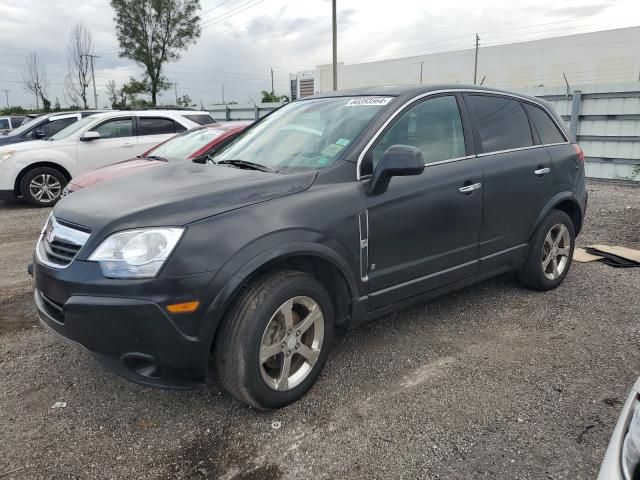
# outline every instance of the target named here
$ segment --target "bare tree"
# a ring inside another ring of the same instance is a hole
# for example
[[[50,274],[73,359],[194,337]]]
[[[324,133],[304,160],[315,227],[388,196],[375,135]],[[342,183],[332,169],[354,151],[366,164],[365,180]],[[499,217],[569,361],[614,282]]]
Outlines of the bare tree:
[[[90,82],[91,70],[91,61],[89,56],[94,53],[94,46],[91,33],[83,24],[78,23],[72,28],[67,45],[68,65],[68,70],[65,80],[65,94],[73,105],[83,105],[83,109],[88,109],[87,98],[87,92]]]
[[[22,72],[22,82],[25,89],[33,93],[36,97],[36,108],[39,108],[39,101],[41,100],[46,111],[50,107],[50,103],[46,97],[46,92],[48,85],[45,66],[41,62],[36,52],[32,52],[28,56]]]

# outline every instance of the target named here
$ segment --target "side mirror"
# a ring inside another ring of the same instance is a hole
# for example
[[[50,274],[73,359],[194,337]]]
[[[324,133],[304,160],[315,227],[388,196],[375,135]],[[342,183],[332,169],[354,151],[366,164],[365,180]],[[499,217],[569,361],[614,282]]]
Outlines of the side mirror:
[[[36,129],[34,132],[34,138],[37,139],[42,139],[46,137],[46,133],[41,129]]]
[[[100,133],[96,131],[86,131],[80,138],[81,141],[92,141],[98,139],[102,138],[101,137]]]
[[[424,171],[425,165],[424,159],[420,149],[406,145],[393,145],[386,150],[379,162],[368,185],[368,192],[375,195],[383,193],[387,190],[391,177],[396,176],[402,176],[419,175]]]

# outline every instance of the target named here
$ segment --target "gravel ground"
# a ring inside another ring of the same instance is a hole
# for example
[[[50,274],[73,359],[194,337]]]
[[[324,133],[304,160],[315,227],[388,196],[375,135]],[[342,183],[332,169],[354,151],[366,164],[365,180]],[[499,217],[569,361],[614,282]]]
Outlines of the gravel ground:
[[[640,269],[617,269],[600,264],[574,264],[563,286],[547,294],[522,289],[511,275],[502,276],[395,315],[341,337],[317,385],[300,402],[276,412],[258,412],[236,402],[212,380],[206,387],[190,392],[161,391],[130,384],[100,367],[88,353],[61,342],[37,324],[26,266],[47,212],[16,204],[0,204],[0,478],[88,478],[269,479],[474,478],[594,479],[625,397],[640,371]],[[640,248],[640,184],[591,181],[588,219],[578,244],[605,243]],[[66,408],[51,409],[55,402],[67,402]]]

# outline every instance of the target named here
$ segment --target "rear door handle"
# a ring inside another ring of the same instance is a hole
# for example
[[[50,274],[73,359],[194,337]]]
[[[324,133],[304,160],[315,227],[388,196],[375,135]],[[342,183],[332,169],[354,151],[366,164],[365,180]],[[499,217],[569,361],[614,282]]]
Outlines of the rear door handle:
[[[460,193],[469,193],[473,192],[473,191],[481,188],[482,184],[480,183],[476,183],[474,184],[473,184],[461,187],[459,190]]]
[[[133,147],[134,145],[134,144],[130,142],[126,142],[121,145],[124,147]]]
[[[534,171],[534,175],[535,174],[539,176],[545,175],[545,174],[550,172],[550,168],[546,167],[547,168],[541,168]]]

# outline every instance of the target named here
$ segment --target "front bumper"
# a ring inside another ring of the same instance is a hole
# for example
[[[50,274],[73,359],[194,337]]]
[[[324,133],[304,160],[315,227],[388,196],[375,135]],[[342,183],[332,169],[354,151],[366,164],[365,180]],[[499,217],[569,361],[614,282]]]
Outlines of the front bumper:
[[[102,277],[99,265],[93,262],[74,261],[65,269],[50,268],[34,261],[33,270],[35,287],[34,298],[41,321],[53,331],[90,351],[104,364],[118,374],[137,383],[168,388],[191,388],[205,380],[212,337],[212,329],[204,307],[210,300],[207,294],[214,274],[210,272],[179,277],[138,280],[113,280]],[[194,313],[170,315],[166,310],[166,305],[189,300],[201,300],[201,308]]]
[[[15,193],[13,189],[9,190],[0,190],[0,200],[14,200],[16,197]]]
[[[622,452],[624,440],[628,430],[634,411],[634,407],[640,396],[640,377],[634,385],[632,390],[624,405],[615,428],[599,472],[598,480],[624,480],[624,476],[622,470]]]

